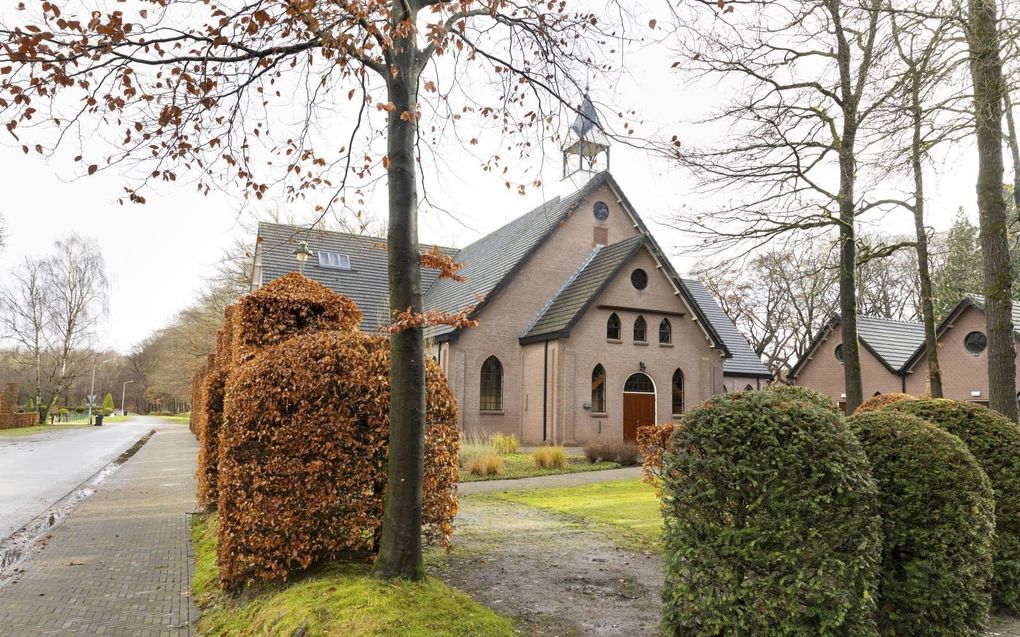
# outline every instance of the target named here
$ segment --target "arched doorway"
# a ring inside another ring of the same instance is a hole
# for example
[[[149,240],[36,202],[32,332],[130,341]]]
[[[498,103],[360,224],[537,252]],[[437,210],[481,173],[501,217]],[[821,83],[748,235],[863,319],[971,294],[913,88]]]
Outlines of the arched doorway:
[[[628,377],[625,383],[623,393],[623,437],[625,441],[636,441],[638,427],[654,424],[656,416],[656,393],[654,383],[648,375],[638,372]]]

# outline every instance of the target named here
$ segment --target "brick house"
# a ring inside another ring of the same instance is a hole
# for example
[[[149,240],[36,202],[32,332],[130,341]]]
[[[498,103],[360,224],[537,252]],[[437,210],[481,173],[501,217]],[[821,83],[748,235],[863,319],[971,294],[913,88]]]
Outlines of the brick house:
[[[921,395],[930,393],[923,323],[894,321],[872,317],[858,317],[858,336],[861,347],[861,364],[865,398],[882,393],[899,392]],[[983,300],[979,297],[969,297],[960,301],[937,326],[936,334],[944,397],[986,404],[988,399],[987,359]],[[830,395],[842,405],[845,399],[842,363],[840,357],[842,340],[839,318],[835,317],[819,332],[805,356],[793,367],[790,377],[795,383]],[[1020,307],[1014,307],[1014,324],[1020,327]],[[1020,373],[1016,385],[1020,391]]]
[[[525,443],[553,442],[579,444],[597,438],[633,440],[638,426],[672,419],[718,392],[760,388],[771,376],[746,341],[699,282],[679,277],[609,170],[593,170],[602,159],[608,167],[608,145],[591,124],[593,109],[576,123],[564,151],[564,174],[569,193],[553,199],[461,249],[440,248],[462,264],[462,282],[438,278],[436,271],[421,270],[424,308],[455,312],[471,305],[479,326],[472,329],[431,328],[426,335],[429,352],[443,368],[460,405],[464,431],[516,433]],[[265,223],[260,225],[253,271],[253,288],[299,268],[292,253],[301,240],[315,256],[304,265],[305,275],[355,300],[364,312],[363,330],[377,330],[388,322],[387,263],[380,239]],[[576,155],[579,168],[568,171]]]

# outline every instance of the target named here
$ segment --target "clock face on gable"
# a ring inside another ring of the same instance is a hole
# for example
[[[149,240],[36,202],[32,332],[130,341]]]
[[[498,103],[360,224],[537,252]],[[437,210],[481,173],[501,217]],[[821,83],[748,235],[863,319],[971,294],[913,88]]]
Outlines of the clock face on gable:
[[[596,220],[601,221],[607,221],[609,214],[609,209],[607,204],[603,201],[599,201],[594,204],[593,209],[593,213]]]

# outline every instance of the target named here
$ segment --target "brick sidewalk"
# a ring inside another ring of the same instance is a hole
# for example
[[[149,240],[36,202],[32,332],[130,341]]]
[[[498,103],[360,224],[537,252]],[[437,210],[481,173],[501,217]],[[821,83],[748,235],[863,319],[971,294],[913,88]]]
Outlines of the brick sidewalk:
[[[157,432],[138,452],[53,530],[44,548],[22,565],[25,572],[0,589],[0,632],[6,637],[34,637],[44,635],[86,635],[156,637],[183,637],[191,635],[190,623],[198,616],[188,596],[192,566],[187,513],[194,510],[194,477],[197,443],[185,425],[153,424]]]

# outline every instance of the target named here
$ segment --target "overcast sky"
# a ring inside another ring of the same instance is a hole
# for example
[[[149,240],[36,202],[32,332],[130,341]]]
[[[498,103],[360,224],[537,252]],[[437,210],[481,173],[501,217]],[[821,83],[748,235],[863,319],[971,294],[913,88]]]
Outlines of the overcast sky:
[[[199,195],[188,181],[162,185],[148,196],[147,206],[119,205],[115,202],[125,182],[116,172],[101,172],[91,177],[71,181],[72,171],[32,155],[24,155],[18,146],[0,146],[4,193],[0,205],[8,227],[8,246],[0,256],[0,281],[28,255],[47,253],[55,240],[72,233],[96,238],[102,247],[111,281],[110,315],[99,337],[101,343],[125,352],[191,302],[225,250],[238,239],[255,244],[249,229],[258,209],[241,212],[239,202],[222,194]],[[451,212],[424,210],[420,222],[421,241],[460,247],[522,214],[559,190],[560,153],[549,143],[543,168],[545,191],[534,191],[523,196],[507,191],[501,178],[479,170],[478,160],[465,153],[448,153],[443,159],[450,168],[424,176],[431,196]],[[692,123],[725,97],[714,85],[696,89],[661,81],[669,76],[671,60],[654,53],[635,57],[625,77],[606,82],[591,78],[591,90],[599,103],[637,107],[643,123],[637,134],[670,133],[689,143],[715,142],[725,131]],[[698,262],[684,246],[691,239],[658,224],[686,205],[702,205],[692,197],[694,178],[644,152],[616,145],[613,150],[612,172],[680,270],[689,272]],[[974,220],[974,155],[966,148],[944,158],[937,179],[930,179],[929,226],[947,228],[957,207],[963,206]],[[870,222],[870,226],[891,234],[912,232],[912,219],[901,214]],[[279,206],[299,221],[310,221],[315,215],[309,210]],[[368,205],[382,215],[381,195]]]

